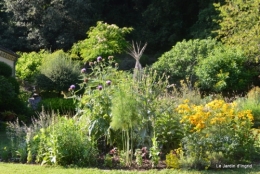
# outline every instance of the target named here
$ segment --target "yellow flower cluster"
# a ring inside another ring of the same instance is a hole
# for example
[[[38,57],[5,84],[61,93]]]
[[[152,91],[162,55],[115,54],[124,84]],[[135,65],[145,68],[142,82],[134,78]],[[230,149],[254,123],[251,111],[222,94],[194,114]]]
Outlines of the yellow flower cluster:
[[[252,123],[253,119],[253,116],[250,110],[246,110],[238,112],[236,112],[236,104],[234,103],[226,103],[225,101],[221,100],[215,100],[205,105],[189,105],[188,101],[184,101],[184,103],[179,105],[176,110],[179,114],[183,115],[183,116],[180,122],[188,124],[193,126],[192,127],[191,132],[198,131],[200,131],[206,127],[212,125],[229,124],[233,121],[237,122],[238,120],[242,125],[246,124],[247,120],[248,122]]]

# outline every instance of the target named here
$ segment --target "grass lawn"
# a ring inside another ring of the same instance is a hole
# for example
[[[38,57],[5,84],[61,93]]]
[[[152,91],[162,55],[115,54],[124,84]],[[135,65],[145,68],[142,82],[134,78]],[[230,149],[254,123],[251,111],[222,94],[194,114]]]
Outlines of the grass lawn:
[[[53,167],[49,167],[37,165],[18,164],[8,163],[1,163],[0,161],[0,173],[3,174],[104,174],[102,173],[111,174],[134,174],[136,173],[147,174],[198,174],[202,173],[203,174],[208,174],[206,173],[212,174],[216,173],[229,174],[255,174],[260,173],[260,166],[255,166],[254,165],[252,169],[225,169],[215,170],[201,171],[197,171],[191,170],[193,171],[183,170],[176,170],[166,169],[158,171],[159,170],[139,171],[135,171],[113,170],[103,170],[92,168],[71,168]]]

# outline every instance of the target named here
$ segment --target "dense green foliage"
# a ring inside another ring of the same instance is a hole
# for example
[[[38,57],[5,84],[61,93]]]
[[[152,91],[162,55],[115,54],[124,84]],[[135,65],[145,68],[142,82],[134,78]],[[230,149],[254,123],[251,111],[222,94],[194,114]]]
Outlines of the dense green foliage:
[[[127,41],[125,40],[125,36],[126,34],[131,32],[133,28],[120,28],[114,24],[110,25],[106,23],[99,21],[95,27],[91,27],[88,32],[87,31],[88,37],[84,40],[79,42],[73,45],[71,52],[73,57],[77,57],[77,55],[81,55],[79,56],[85,60],[83,61],[91,61],[93,60],[100,55],[106,57],[117,54],[122,53],[127,47]]]
[[[201,40],[197,39],[196,40],[192,40],[179,42],[174,46],[173,46],[171,50],[163,54],[158,60],[158,61],[153,64],[153,67],[157,70],[162,73],[168,73],[166,74],[170,76],[172,82],[173,81],[177,84],[180,80],[185,79],[187,84],[188,83],[194,83],[196,79],[195,72],[195,68],[199,61],[205,59],[212,50],[219,44],[216,40],[212,39],[205,39]]]
[[[22,101],[19,97],[20,90],[19,89],[19,85],[15,78],[12,77],[6,78],[4,76],[0,75],[0,82],[1,80],[0,87],[0,119],[1,121],[5,121],[7,120],[2,120],[2,118],[7,116],[7,115],[11,116],[10,120],[7,121],[11,121],[18,117],[19,119],[24,121],[28,121],[29,117],[32,116],[30,111],[31,110],[27,108],[26,103]],[[6,114],[9,113],[11,114]]]
[[[0,44],[15,51],[19,51],[23,52],[30,51],[38,51],[41,49],[55,50],[60,49],[68,50],[72,45],[80,40],[86,39],[85,32],[98,21],[103,21],[111,24],[115,24],[120,27],[131,27],[135,29],[128,40],[134,40],[148,42],[149,46],[146,52],[153,53],[160,53],[170,49],[177,41],[190,38],[191,27],[197,22],[199,13],[203,10],[207,10],[210,6],[212,8],[213,1],[197,0],[198,1],[168,0],[161,2],[154,0],[105,0],[95,1],[97,0],[79,1],[66,0],[58,1],[53,0],[47,1],[40,0],[37,4],[33,0],[27,1],[0,0],[2,10],[0,14],[1,18],[0,35]],[[207,23],[206,28],[211,26],[211,19],[207,19]],[[205,32],[199,28],[194,29],[203,33]],[[214,9],[210,8],[209,11],[214,11]]]
[[[199,9],[198,19],[194,25],[190,28],[190,33],[194,39],[195,38],[204,39],[211,36],[212,37],[214,37],[218,34],[211,32],[218,29],[219,27],[219,25],[215,22],[220,18],[219,14],[220,12],[214,7],[214,3],[218,3],[223,4],[225,0],[210,0],[206,1],[204,0],[200,0]]]
[[[258,0],[243,1],[239,0],[225,0],[226,4],[221,6],[220,4],[216,4],[217,9],[220,13],[221,20],[218,21],[219,25],[220,25],[220,29],[216,31],[218,35],[222,42],[228,45],[234,45],[239,47],[245,52],[248,57],[249,61],[254,62],[258,62],[260,53],[259,48],[259,41],[260,37],[259,32],[260,32],[259,23],[260,23],[259,14],[260,1]]]
[[[172,82],[177,83],[181,80],[183,80],[192,88],[195,84],[199,89],[213,92],[234,91],[246,91],[249,87],[249,86],[253,81],[253,77],[257,74],[255,69],[248,69],[247,62],[247,57],[245,53],[240,49],[233,47],[228,47],[213,39],[203,39],[201,40],[197,39],[193,40],[179,42],[169,51],[165,53],[160,57],[158,61],[153,64],[153,67],[160,72],[166,72],[170,77]]]
[[[42,63],[44,59],[48,54],[46,51],[42,50],[39,52],[22,53],[18,53],[20,56],[17,62],[16,67],[16,76],[20,79],[29,81],[33,82],[34,81],[36,76],[38,75],[40,70],[39,70]]]
[[[3,62],[0,62],[0,75],[5,76],[3,77],[8,77],[12,76],[12,68],[7,64]]]
[[[7,12],[8,16],[9,22],[15,25],[15,30],[20,31],[19,36],[26,41],[24,45],[27,50],[37,51],[41,48],[50,49],[56,50],[57,48],[62,49],[62,48],[67,49],[75,42],[83,37],[94,15],[91,1],[77,1],[67,0],[57,1],[53,0],[49,1],[40,0],[36,2],[32,0],[26,1],[18,1],[2,0]],[[26,51],[20,49],[18,51]]]
[[[1,109],[6,109],[4,108],[3,107],[3,106],[10,102],[15,96],[16,95],[14,89],[13,85],[10,83],[9,82],[5,77],[1,76],[0,77],[0,82],[1,80],[0,87],[0,103]]]
[[[62,114],[74,115],[75,113],[76,107],[74,101],[72,99],[56,98],[48,98],[40,101],[38,105],[38,109],[36,109],[40,112],[41,112],[43,107],[44,111],[50,112],[53,111]]]
[[[225,46],[222,46],[214,49],[206,58],[198,62],[198,64],[195,68],[197,78],[198,76],[197,84],[200,88],[204,90],[217,91],[217,92],[222,91],[246,91],[249,87],[249,86],[252,81],[252,77],[254,74],[254,70],[248,70],[245,65],[246,60],[246,56],[241,50]]]
[[[37,84],[42,90],[46,90],[67,91],[69,87],[72,83],[77,83],[77,80],[80,72],[79,69],[79,65],[75,62],[73,62],[67,54],[61,50],[53,53],[47,57],[46,57],[44,62],[40,68],[40,73],[37,77]]]
[[[8,135],[11,140],[11,155],[18,158],[20,162],[24,162],[46,164],[62,165],[65,166],[72,164],[80,166],[92,166],[96,164],[95,158],[97,154],[96,150],[88,136],[88,129],[86,126],[88,120],[80,120],[77,118],[73,118],[69,119],[65,117],[60,117],[59,115],[46,113],[42,112],[38,117],[38,119],[33,119],[32,124],[28,127],[25,125],[19,125],[19,122],[8,123]]]

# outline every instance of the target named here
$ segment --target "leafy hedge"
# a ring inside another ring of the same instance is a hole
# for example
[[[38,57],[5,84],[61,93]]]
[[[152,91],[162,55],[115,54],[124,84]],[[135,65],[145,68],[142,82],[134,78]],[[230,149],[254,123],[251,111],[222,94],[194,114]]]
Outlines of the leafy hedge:
[[[42,111],[42,108],[44,108],[44,110],[49,112],[52,111],[58,112],[62,114],[71,114],[75,113],[75,109],[76,107],[74,102],[73,99],[55,98],[46,98],[48,99],[44,99],[40,102],[39,102],[37,110],[40,112]]]

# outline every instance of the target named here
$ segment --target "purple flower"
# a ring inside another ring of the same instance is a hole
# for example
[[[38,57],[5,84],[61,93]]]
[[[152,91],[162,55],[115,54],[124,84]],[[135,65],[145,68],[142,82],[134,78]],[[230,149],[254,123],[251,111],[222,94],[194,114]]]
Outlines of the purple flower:
[[[69,91],[74,90],[75,89],[75,85],[71,85],[69,89]]]
[[[81,69],[81,73],[85,73],[86,72],[86,68],[82,68],[84,69]]]
[[[102,90],[103,86],[102,88],[102,85],[99,85],[97,88],[100,90]]]
[[[111,81],[109,80],[107,80],[106,83],[107,85],[111,85]]]
[[[97,58],[97,62],[100,62],[102,59],[102,57],[100,56],[98,57]]]

